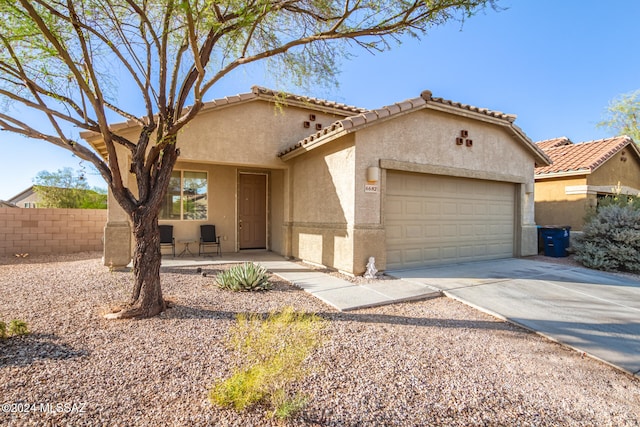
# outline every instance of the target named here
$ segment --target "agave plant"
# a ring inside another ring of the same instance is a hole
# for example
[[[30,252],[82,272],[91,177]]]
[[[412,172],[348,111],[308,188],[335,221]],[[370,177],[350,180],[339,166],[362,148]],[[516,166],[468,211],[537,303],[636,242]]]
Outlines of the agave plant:
[[[268,280],[269,276],[267,270],[262,266],[251,263],[240,264],[218,274],[216,278],[217,283],[220,288],[235,291],[262,291],[270,289],[271,285]]]

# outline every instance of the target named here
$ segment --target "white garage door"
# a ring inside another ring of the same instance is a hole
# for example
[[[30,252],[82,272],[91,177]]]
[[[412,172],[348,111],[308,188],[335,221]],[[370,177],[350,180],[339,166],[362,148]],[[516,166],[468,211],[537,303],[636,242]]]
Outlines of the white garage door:
[[[385,203],[385,219],[387,262],[387,269],[398,269],[457,262],[513,257],[514,246],[515,185],[510,183],[390,171],[387,175],[387,187]]]

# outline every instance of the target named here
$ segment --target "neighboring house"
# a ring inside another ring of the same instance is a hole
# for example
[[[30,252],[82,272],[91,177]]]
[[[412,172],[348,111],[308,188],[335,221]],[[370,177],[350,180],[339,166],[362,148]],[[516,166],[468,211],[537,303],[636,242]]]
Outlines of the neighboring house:
[[[9,203],[21,208],[34,208],[38,207],[39,197],[35,191],[34,186],[31,186],[7,201]]]
[[[175,239],[197,240],[201,223],[215,224],[225,252],[261,248],[354,274],[364,273],[368,258],[374,256],[379,270],[447,263],[537,254],[537,234],[534,220],[533,177],[534,165],[549,165],[549,160],[514,123],[514,116],[433,97],[427,90],[421,96],[380,109],[370,111],[333,102],[272,91],[254,86],[252,92],[209,102],[179,138],[181,152],[161,215],[161,223],[174,225]],[[112,199],[105,231],[104,263],[128,264],[131,252],[131,229],[126,215]],[[113,126],[120,134],[134,138],[140,130],[131,122]],[[86,133],[82,136],[105,157],[107,151],[98,135]],[[124,184],[132,186],[135,177],[129,173]]]
[[[3,200],[0,200],[0,208],[16,208],[17,206],[11,203],[7,202]]]
[[[582,230],[585,216],[588,212],[596,207],[599,198],[619,192],[626,194],[638,195],[640,191],[640,151],[632,139],[627,136],[609,138],[575,144],[565,137],[538,142],[537,146],[543,150],[553,162],[550,166],[538,166],[535,171],[535,220],[538,225],[572,226],[572,230]]]
[[[31,186],[7,201],[7,203],[15,205],[16,207],[25,208],[38,208],[43,207],[41,197],[35,189],[35,186]],[[105,201],[106,197],[104,194],[100,194],[93,190],[86,189],[82,190],[73,190],[57,187],[47,187],[45,188],[56,189],[59,191],[71,191],[82,192],[80,194],[85,197],[95,199],[94,205],[101,206],[98,208],[106,208],[106,203]]]

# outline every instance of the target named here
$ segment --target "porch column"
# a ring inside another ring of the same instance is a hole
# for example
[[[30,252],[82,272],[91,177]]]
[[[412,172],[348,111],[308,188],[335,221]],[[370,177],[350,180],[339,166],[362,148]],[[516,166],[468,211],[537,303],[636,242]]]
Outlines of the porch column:
[[[103,265],[117,268],[123,267],[129,264],[131,260],[131,251],[132,231],[126,214],[113,197],[109,189],[108,202],[108,218],[104,229],[103,244]]]

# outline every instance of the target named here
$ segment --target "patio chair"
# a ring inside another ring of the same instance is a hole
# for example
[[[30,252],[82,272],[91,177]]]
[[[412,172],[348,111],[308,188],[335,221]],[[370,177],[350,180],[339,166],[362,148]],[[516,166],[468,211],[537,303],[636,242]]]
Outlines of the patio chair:
[[[222,256],[221,249],[220,236],[216,235],[216,230],[215,225],[201,225],[200,229],[199,256],[203,254],[207,254],[205,251],[207,247],[212,247],[216,249],[216,253],[220,256]],[[215,252],[209,252],[212,254]]]
[[[161,252],[163,247],[172,247],[172,254],[175,258],[175,240],[173,236],[173,225],[159,225],[160,233],[160,246]]]

